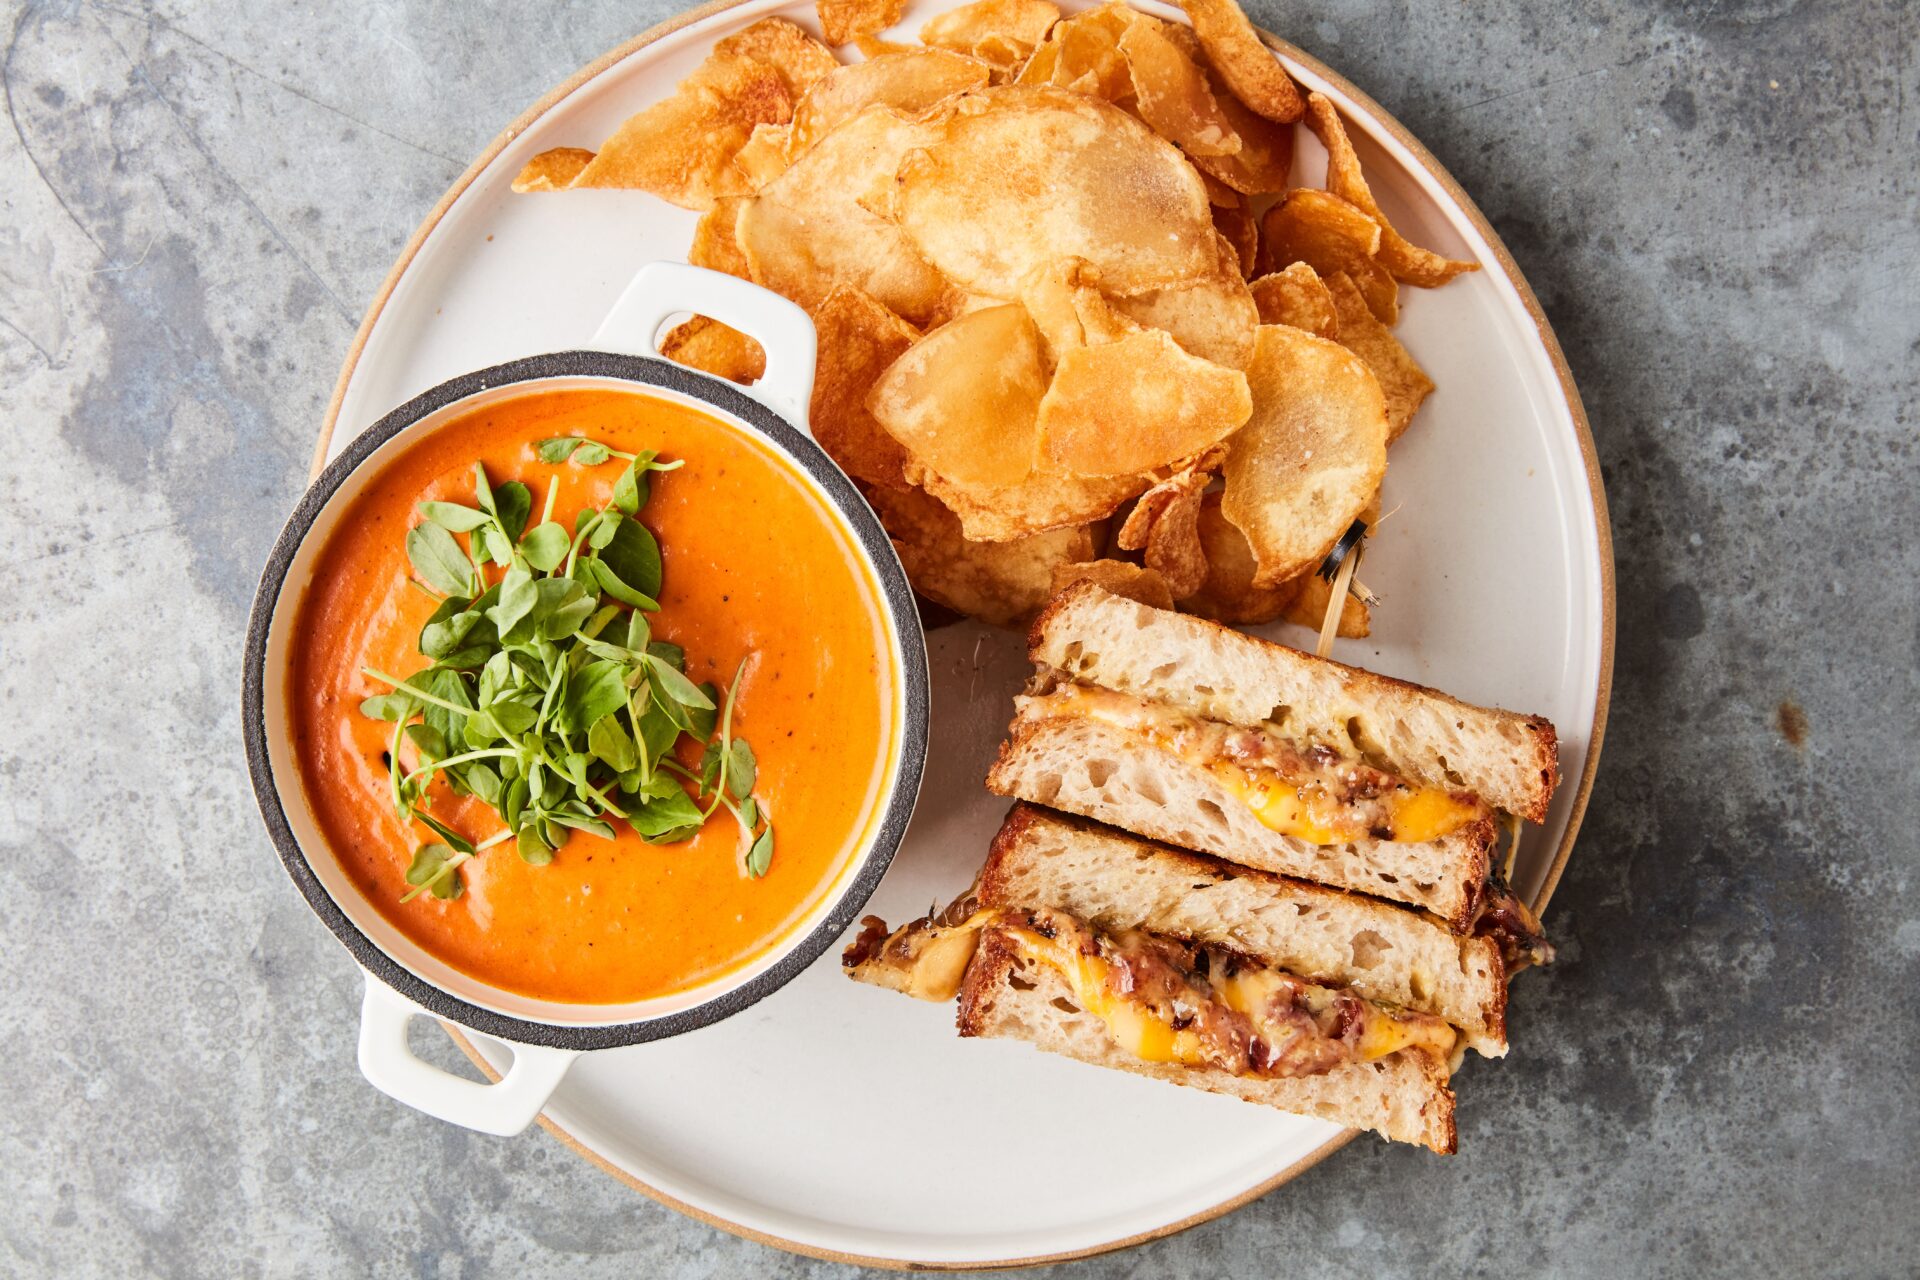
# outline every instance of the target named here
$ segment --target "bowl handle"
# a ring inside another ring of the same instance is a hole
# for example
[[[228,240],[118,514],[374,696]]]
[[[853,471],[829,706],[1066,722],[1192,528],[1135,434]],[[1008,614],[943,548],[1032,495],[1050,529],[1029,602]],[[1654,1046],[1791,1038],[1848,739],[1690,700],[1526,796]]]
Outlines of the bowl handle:
[[[714,318],[757,340],[766,355],[765,375],[744,390],[809,435],[808,417],[815,372],[817,334],[808,313],[782,296],[738,278],[704,268],[664,261],[648,264],[637,273],[598,330],[593,341],[598,349],[657,357],[659,329],[674,314],[693,313]]]
[[[472,1130],[508,1137],[523,1131],[544,1106],[579,1052],[500,1040],[514,1051],[511,1069],[495,1084],[482,1084],[446,1072],[413,1056],[406,1039],[408,1023],[427,1012],[404,998],[369,974],[366,982],[358,1051],[359,1067],[368,1081],[396,1100],[435,1117]]]

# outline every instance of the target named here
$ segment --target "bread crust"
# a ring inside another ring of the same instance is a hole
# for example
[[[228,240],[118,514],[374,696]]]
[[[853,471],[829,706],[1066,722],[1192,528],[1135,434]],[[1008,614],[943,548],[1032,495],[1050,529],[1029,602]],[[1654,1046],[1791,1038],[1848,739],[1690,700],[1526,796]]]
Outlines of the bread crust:
[[[1043,967],[1027,967],[1023,978],[1018,950],[998,928],[986,931],[960,994],[956,1023],[961,1036],[1024,1039],[1042,1049],[1092,1064],[1217,1093],[1354,1128],[1368,1129],[1390,1139],[1424,1146],[1443,1155],[1456,1152],[1455,1096],[1449,1086],[1447,1065],[1421,1049],[1406,1049],[1373,1063],[1351,1064],[1317,1075],[1288,1078],[1242,1077],[1218,1069],[1142,1061],[1115,1045],[1098,1019],[1069,1005],[1067,984]],[[1015,979],[1032,984],[1025,991],[1014,988]]]
[[[1454,759],[1469,786],[1492,804],[1534,822],[1544,822],[1559,778],[1557,731],[1546,718],[1473,705],[1431,688],[1325,659],[1191,615],[1160,610],[1115,596],[1084,580],[1055,595],[1035,618],[1028,632],[1029,654],[1035,663],[1058,668],[1077,678],[1188,708],[1216,719],[1255,727],[1264,724],[1272,707],[1294,700],[1292,696],[1337,689],[1344,705],[1411,714],[1433,726],[1451,725],[1463,734],[1498,740],[1508,753],[1500,759]],[[1215,673],[1206,694],[1193,693],[1189,685],[1159,681],[1149,669],[1137,679],[1108,684],[1097,669],[1081,670],[1064,658],[1076,639],[1067,636],[1087,611],[1117,611],[1107,621],[1136,635],[1151,626],[1165,629],[1164,641],[1177,646],[1200,669]],[[1436,785],[1449,781],[1429,760],[1393,759],[1399,771]],[[1260,670],[1263,688],[1235,688],[1221,675],[1241,667]]]

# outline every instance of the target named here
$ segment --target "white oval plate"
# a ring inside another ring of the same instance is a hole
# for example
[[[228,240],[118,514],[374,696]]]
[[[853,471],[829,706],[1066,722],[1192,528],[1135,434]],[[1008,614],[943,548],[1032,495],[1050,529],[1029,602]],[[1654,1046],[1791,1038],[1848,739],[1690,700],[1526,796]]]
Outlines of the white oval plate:
[[[1321,1158],[1347,1136],[1333,1126],[1051,1058],[1019,1043],[957,1040],[950,1010],[846,982],[831,953],[789,987],[732,1020],[675,1040],[585,1056],[551,1100],[543,1121],[567,1143],[638,1189],[718,1226],[786,1247],[845,1260],[928,1266],[992,1265],[1087,1254],[1168,1233],[1245,1202]],[[1321,65],[1276,42],[1293,75],[1341,104],[1384,210],[1411,239],[1485,266],[1440,291],[1404,290],[1400,335],[1439,386],[1390,459],[1383,524],[1368,555],[1366,581],[1384,596],[1371,640],[1342,642],[1335,656],[1479,701],[1546,715],[1559,727],[1565,779],[1548,825],[1529,832],[1516,878],[1519,890],[1543,902],[1564,863],[1591,782],[1612,662],[1612,560],[1596,463],[1576,392],[1538,306],[1485,220],[1417,142],[1366,98]],[[699,9],[616,50],[553,93],[499,139],[428,218],[375,302],[343,372],[320,448],[324,459],[393,406],[446,378],[517,356],[584,345],[641,264],[685,257],[696,215],[628,191],[513,196],[508,183],[529,157],[553,145],[595,146],[632,112],[669,93],[718,37],[771,13],[814,27],[812,5],[751,0]],[[1020,636],[963,622],[931,634],[934,713],[927,782],[909,837],[870,908],[897,924],[968,884],[1007,805],[980,785],[1027,670]],[[1317,184],[1325,156],[1303,129],[1295,182]],[[1065,1151],[1098,1178],[1047,1177],[1045,1152]],[[899,28],[910,33],[953,0],[919,0]],[[1307,632],[1281,630],[1279,638],[1310,646]],[[488,1066],[505,1056],[483,1043]]]

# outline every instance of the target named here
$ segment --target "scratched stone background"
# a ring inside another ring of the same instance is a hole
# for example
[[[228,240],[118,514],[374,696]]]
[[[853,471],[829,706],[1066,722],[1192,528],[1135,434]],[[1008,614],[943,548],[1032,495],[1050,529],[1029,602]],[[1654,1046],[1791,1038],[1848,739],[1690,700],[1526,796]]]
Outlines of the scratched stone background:
[[[1913,1274],[1920,1266],[1920,948],[1915,743],[1920,737],[1915,401],[1920,398],[1920,7],[1760,0],[1674,5],[1254,0],[1253,16],[1346,72],[1425,139],[1491,216],[1540,294],[1580,380],[1606,471],[1619,556],[1619,655],[1612,724],[1588,826],[1550,919],[1565,958],[1549,976],[1518,984],[1516,1052],[1462,1096],[1462,1154],[1449,1161],[1363,1142],[1232,1217],[1062,1276]],[[0,1075],[0,1274],[12,1276],[824,1276],[844,1270],[728,1237],[642,1200],[540,1135],[487,1141],[402,1111],[361,1083],[351,1063],[358,979],[271,862],[243,774],[236,709],[242,616],[269,541],[301,488],[320,415],[358,318],[406,236],[489,136],[581,63],[675,10],[672,0],[576,5],[368,0],[309,5],[125,1],[7,6],[0,184]]]

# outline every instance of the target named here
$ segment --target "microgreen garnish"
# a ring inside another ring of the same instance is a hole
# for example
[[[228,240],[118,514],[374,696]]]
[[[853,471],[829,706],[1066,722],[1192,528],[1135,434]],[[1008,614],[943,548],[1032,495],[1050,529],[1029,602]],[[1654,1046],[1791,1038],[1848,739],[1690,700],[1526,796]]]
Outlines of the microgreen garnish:
[[[417,648],[429,665],[404,677],[365,667],[362,673],[388,689],[361,702],[361,714],[394,725],[386,753],[389,792],[398,814],[423,825],[433,838],[418,845],[406,872],[408,902],[424,893],[449,901],[465,890],[458,868],[509,839],[527,863],[546,866],[575,830],[610,840],[620,820],[650,844],[674,844],[692,837],[724,805],[740,827],[740,866],[753,878],[767,874],[773,851],[771,817],[764,800],[754,796],[758,765],[751,746],[732,732],[744,661],[724,696],[686,676],[683,650],[653,637],[647,614],[658,610],[662,565],[658,542],[638,516],[650,496],[649,474],[680,468],[650,452],[628,453],[582,436],[562,436],[537,442],[541,462],[592,467],[617,459],[625,464],[606,506],[578,511],[570,526],[555,519],[557,477],[551,478],[537,522],[532,491],[518,480],[494,486],[480,463],[474,465],[475,506],[435,500],[418,504],[423,521],[405,535],[414,583],[440,602],[420,631]],[[477,796],[498,814],[504,829],[476,842],[429,813],[429,786],[437,776],[456,794]],[[673,753],[683,737],[706,744],[699,769],[690,769]]]

